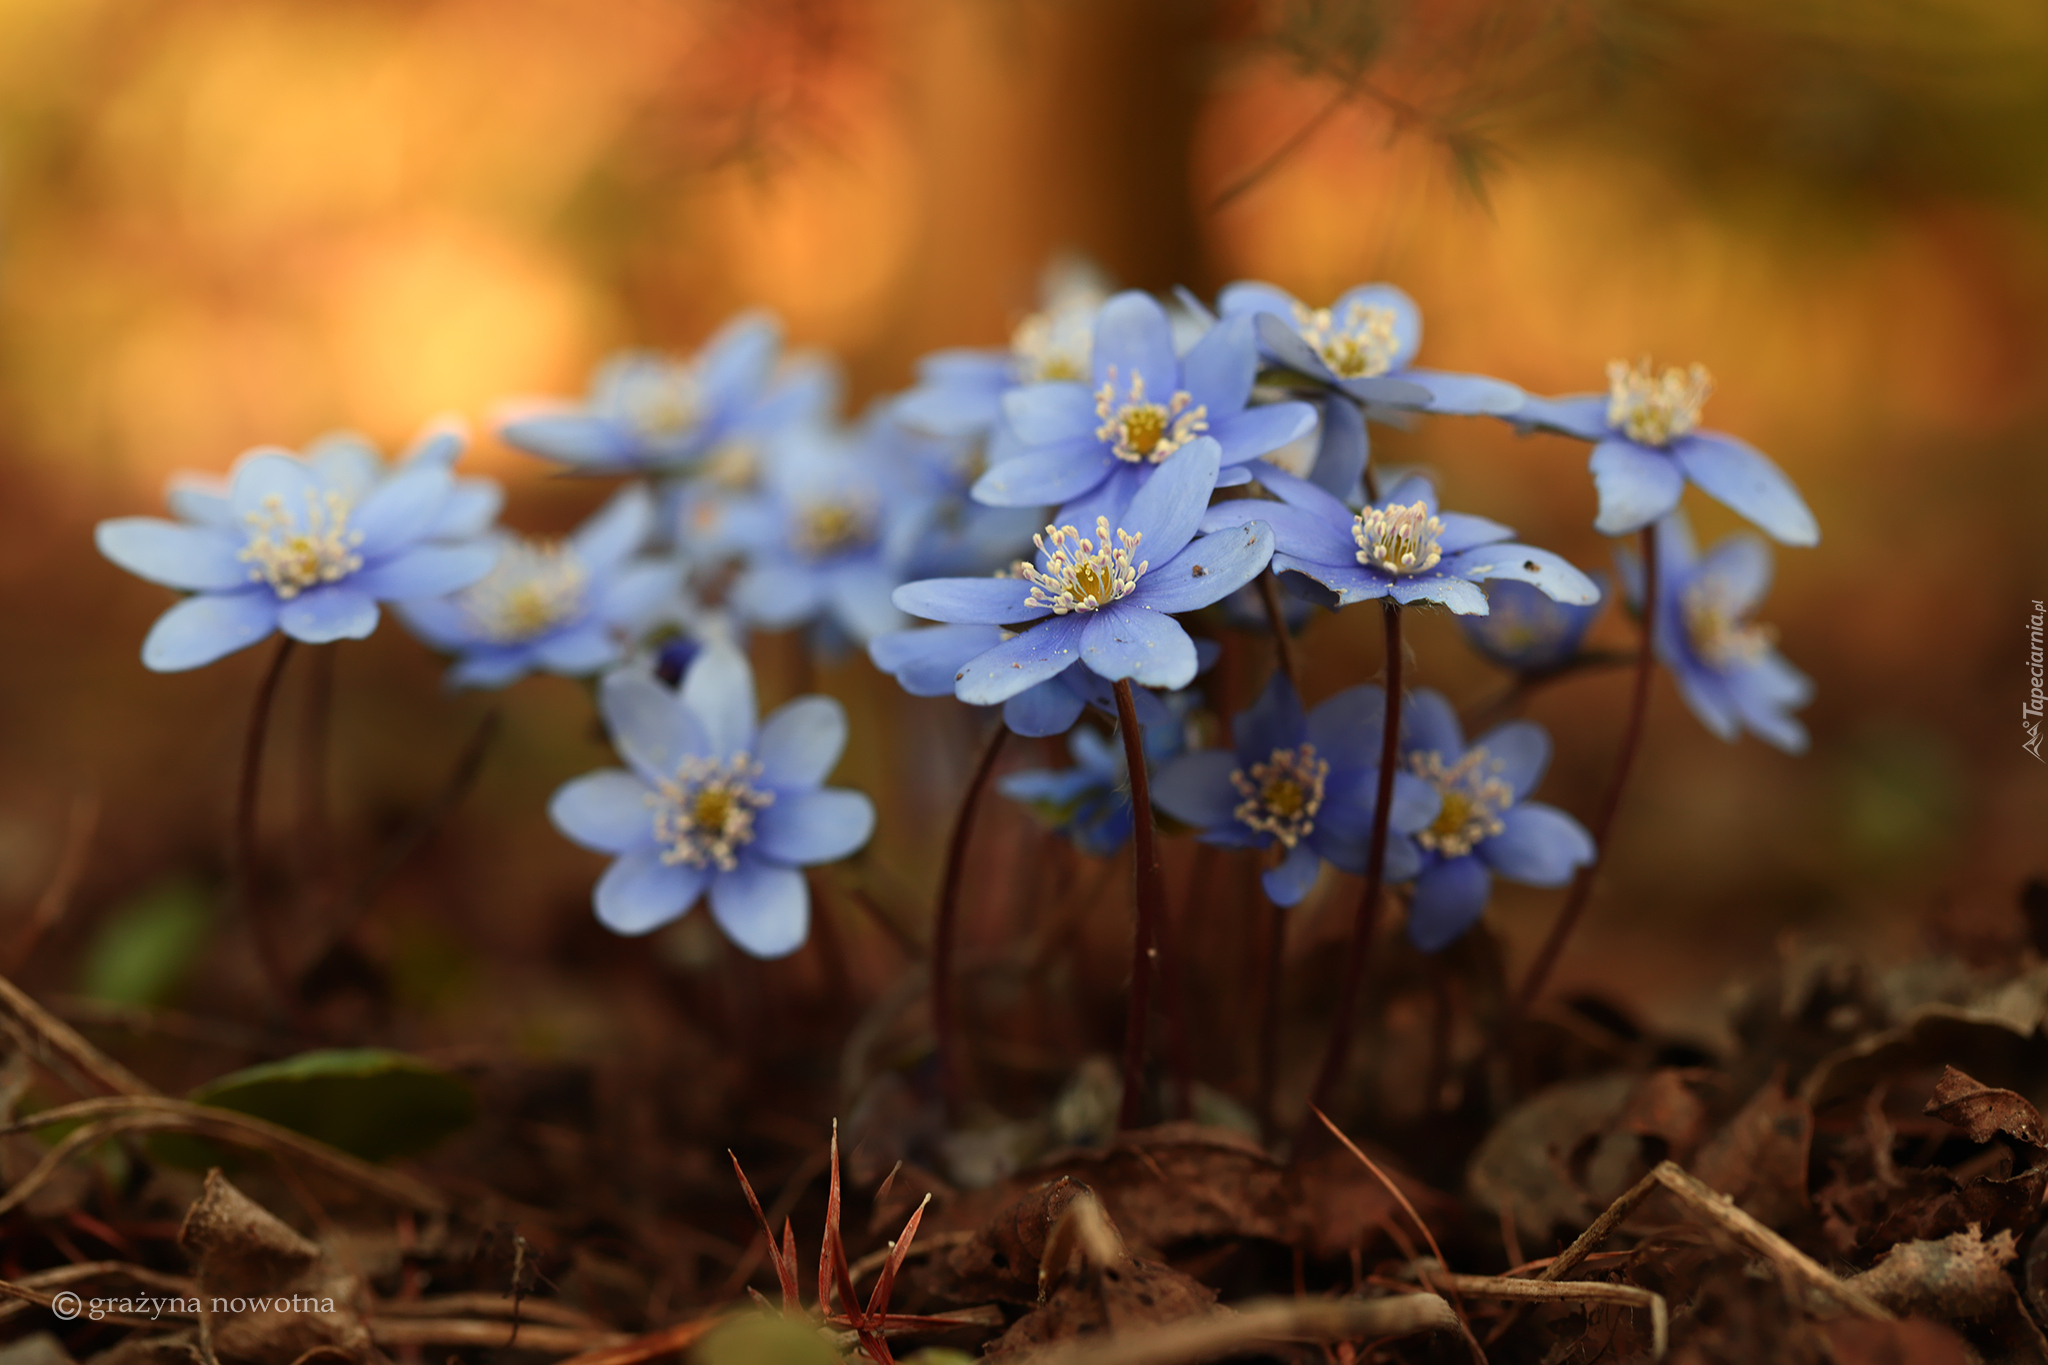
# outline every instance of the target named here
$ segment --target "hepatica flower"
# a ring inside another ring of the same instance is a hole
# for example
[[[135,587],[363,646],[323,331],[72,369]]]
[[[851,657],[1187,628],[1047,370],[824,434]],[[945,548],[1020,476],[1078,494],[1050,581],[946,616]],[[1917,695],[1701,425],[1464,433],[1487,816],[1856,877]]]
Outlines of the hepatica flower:
[[[371,479],[358,459],[306,460],[282,450],[262,447],[240,458],[223,493],[187,483],[173,501],[188,521],[135,517],[100,522],[95,541],[106,558],[142,577],[192,594],[161,616],[144,640],[143,662],[157,672],[195,668],[259,642],[277,630],[308,644],[369,636],[378,623],[380,601],[402,602],[446,594],[478,581],[492,568],[497,550],[481,542],[436,539],[468,525],[476,509],[462,506],[448,459],[415,457],[386,477]]]
[[[996,784],[1004,795],[1023,804],[1083,852],[1096,857],[1112,856],[1130,840],[1135,825],[1127,759],[1122,743],[1086,726],[1072,729],[1067,744],[1075,766],[1063,769],[1027,770],[1004,775]],[[1142,741],[1148,767],[1155,769],[1181,751],[1184,740],[1181,718],[1162,705],[1159,723],[1141,722]]]
[[[914,615],[951,624],[1011,627],[1016,632],[965,663],[956,674],[956,696],[974,705],[997,705],[1081,662],[1104,678],[1170,689],[1184,687],[1197,673],[1196,645],[1172,615],[1208,605],[1246,583],[1264,567],[1272,552],[1272,535],[1253,506],[1232,527],[1194,538],[1220,467],[1216,442],[1200,437],[1162,464],[1114,522],[1104,515],[1089,530],[1055,522],[1037,537],[1038,555],[1017,567],[1018,577],[928,579],[903,585],[894,592],[895,605]]]
[[[1279,906],[1295,906],[1310,892],[1325,861],[1355,875],[1365,872],[1375,796],[1377,744],[1384,714],[1385,690],[1368,684],[1340,691],[1306,714],[1286,675],[1277,673],[1257,702],[1234,720],[1234,750],[1205,750],[1183,755],[1164,768],[1154,787],[1154,803],[1170,815],[1199,829],[1202,841],[1223,846],[1278,850],[1278,860],[1261,875],[1267,895]],[[1389,881],[1412,877],[1420,867],[1420,851],[1411,837],[1438,816],[1438,797],[1431,785],[1405,772],[1396,772],[1385,865]]]
[[[1015,455],[991,465],[972,490],[976,499],[995,506],[1030,507],[1060,504],[1062,517],[1087,528],[1099,514],[1114,518],[1163,463],[1198,440],[1215,443],[1224,483],[1244,482],[1240,466],[1305,434],[1316,420],[1313,408],[1294,402],[1248,407],[1258,358],[1249,320],[1227,320],[1210,329],[1183,357],[1176,354],[1170,320],[1161,305],[1148,295],[1130,290],[1109,300],[1095,322],[1088,382],[1058,381],[1030,385],[1005,395],[1003,409],[1022,447]]]
[[[913,696],[954,695],[960,671],[972,660],[1001,644],[1013,634],[998,626],[968,624],[915,627],[883,634],[869,642],[868,654],[877,667],[890,674]],[[1015,735],[1041,737],[1067,733],[1089,706],[1112,718],[1118,713],[1110,682],[1077,660],[1072,665],[1002,702],[1004,723]],[[1133,703],[1141,726],[1149,727],[1166,722],[1169,713],[1150,689],[1133,688]],[[1205,642],[1197,641],[1198,657]]]
[[[1439,511],[1433,486],[1421,475],[1404,479],[1384,501],[1357,512],[1319,487],[1261,463],[1256,476],[1280,503],[1257,502],[1243,509],[1228,501],[1210,508],[1204,524],[1220,524],[1252,515],[1266,517],[1274,528],[1274,571],[1301,575],[1328,590],[1337,605],[1385,597],[1400,603],[1437,602],[1460,614],[1486,614],[1490,608],[1481,581],[1516,580],[1530,583],[1561,602],[1589,605],[1600,597],[1596,585],[1566,560],[1546,550],[1509,541],[1511,529],[1477,516]]]
[[[1603,600],[1582,604],[1556,601],[1534,585],[1513,580],[1501,580],[1488,588],[1488,614],[1460,616],[1457,623],[1468,643],[1483,656],[1503,668],[1520,673],[1541,674],[1557,669],[1574,660],[1588,630],[1601,611]],[[1602,586],[1600,574],[1592,575],[1597,587]]]
[[[1504,723],[1468,747],[1455,712],[1441,693],[1421,688],[1407,698],[1401,755],[1408,772],[1435,789],[1440,803],[1434,819],[1414,836],[1423,856],[1410,905],[1408,933],[1418,948],[1432,953],[1449,945],[1479,919],[1489,899],[1493,875],[1540,887],[1560,886],[1595,855],[1593,840],[1574,818],[1555,807],[1527,799],[1546,771],[1552,749],[1546,731],[1530,721]]]
[[[1654,641],[1658,659],[1670,670],[1689,708],[1717,737],[1733,741],[1745,728],[1786,752],[1803,753],[1809,741],[1804,727],[1788,713],[1813,699],[1813,683],[1777,653],[1775,631],[1749,619],[1771,584],[1773,565],[1770,547],[1754,535],[1738,534],[1725,538],[1702,557],[1683,514],[1676,512],[1659,524],[1657,537],[1659,598]],[[1641,565],[1633,555],[1621,555],[1622,574],[1632,602],[1640,606],[1642,595]]]
[[[775,372],[781,349],[780,327],[765,313],[746,313],[730,322],[687,361],[649,352],[628,352],[610,359],[596,372],[588,398],[580,405],[550,405],[512,417],[501,425],[501,435],[508,444],[588,473],[676,472],[722,454],[741,460],[762,436],[830,404],[837,381],[826,367],[801,363],[779,376]]]
[[[627,767],[598,770],[562,786],[549,803],[555,827],[582,846],[616,857],[595,887],[594,904],[599,920],[618,934],[641,935],[685,915],[707,893],[715,922],[739,947],[757,958],[781,957],[797,950],[808,936],[809,896],[801,868],[842,859],[866,844],[875,823],[872,803],[860,792],[821,786],[843,750],[848,730],[843,708],[832,698],[811,695],[790,702],[757,726],[754,681],[744,655],[723,644],[700,650],[674,693],[644,672],[620,671],[605,678],[599,700],[606,727]]]
[[[1784,544],[1810,546],[1819,543],[1818,524],[1791,481],[1770,459],[1735,436],[1699,428],[1704,406],[1713,386],[1705,366],[1671,367],[1657,373],[1646,358],[1634,367],[1618,359],[1608,366],[1609,392],[1548,399],[1531,398],[1512,417],[1519,427],[1548,429],[1594,442],[1590,463],[1600,501],[1595,528],[1608,535],[1628,534],[1656,522],[1677,507],[1684,485],[1689,481]]]
[[[672,561],[638,557],[655,525],[654,497],[641,485],[626,488],[567,539],[548,540],[501,533],[493,539],[499,554],[490,574],[457,594],[401,606],[406,623],[431,646],[460,657],[449,674],[456,685],[499,687],[537,670],[584,677],[619,664],[638,637],[674,602],[680,570]]]

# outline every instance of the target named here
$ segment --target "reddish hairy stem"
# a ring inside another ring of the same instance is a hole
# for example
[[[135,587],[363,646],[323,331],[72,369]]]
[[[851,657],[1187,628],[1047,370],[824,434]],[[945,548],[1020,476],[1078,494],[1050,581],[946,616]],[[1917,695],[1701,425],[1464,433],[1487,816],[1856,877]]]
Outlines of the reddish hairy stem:
[[[1188,965],[1184,949],[1187,939],[1186,930],[1204,879],[1201,854],[1211,850],[1206,844],[1198,850],[1195,867],[1179,917],[1163,912],[1158,923],[1158,963],[1166,1026],[1168,1059],[1173,1087],[1173,1117],[1182,1121],[1193,1118],[1194,1064],[1185,999]]]
[[[969,782],[951,832],[931,943],[930,1006],[943,1099],[949,1119],[957,1119],[965,1088],[965,1076],[959,1053],[952,975],[960,893],[973,818],[1009,732],[998,713],[993,734],[984,749]]]
[[[1288,911],[1265,895],[1261,886],[1256,898],[1268,911],[1265,977],[1258,1042],[1257,1115],[1261,1133],[1270,1137],[1274,1131],[1274,1104],[1277,1085],[1284,962]]]
[[[1347,1065],[1358,999],[1362,990],[1379,915],[1393,783],[1398,759],[1402,658],[1399,604],[1387,597],[1383,601],[1386,644],[1386,698],[1374,813],[1371,829],[1364,890],[1359,901],[1344,974],[1326,1052],[1310,1099],[1310,1111],[1296,1145],[1298,1155],[1308,1144],[1308,1139],[1319,1129],[1312,1115],[1330,1107],[1330,1098]]]
[[[263,753],[274,700],[285,666],[294,651],[294,639],[283,635],[260,682],[253,703],[245,739],[230,853],[230,899],[234,910],[247,916],[255,948],[278,1004],[289,1012],[294,1006],[291,984],[274,924],[255,902],[257,819]]]
[[[1278,665],[1299,697],[1300,680],[1293,639],[1288,631],[1280,598],[1277,579],[1270,567],[1259,575],[1257,583],[1275,645]]]
[[[1640,536],[1643,576],[1642,642],[1638,653],[1629,714],[1614,772],[1591,832],[1594,843],[1594,858],[1578,870],[1568,891],[1566,901],[1513,1002],[1507,1022],[1510,1026],[1525,1016],[1543,990],[1589,900],[1592,886],[1605,859],[1611,832],[1643,733],[1655,661],[1653,644],[1658,602],[1658,569],[1655,524],[1643,527]]]
[[[1136,904],[1133,961],[1123,1069],[1119,1130],[1136,1125],[1142,1111],[1143,1081],[1153,971],[1159,925],[1163,915],[1163,893],[1142,737],[1129,680],[1121,678],[1113,684],[1129,774],[1135,833],[1134,857]]]

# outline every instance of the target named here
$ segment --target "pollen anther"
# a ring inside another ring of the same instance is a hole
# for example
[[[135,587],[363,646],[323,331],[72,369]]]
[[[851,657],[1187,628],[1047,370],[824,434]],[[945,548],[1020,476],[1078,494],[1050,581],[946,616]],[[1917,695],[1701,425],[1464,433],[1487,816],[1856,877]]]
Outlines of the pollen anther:
[[[1101,420],[1096,437],[1111,444],[1116,458],[1127,463],[1158,463],[1208,429],[1205,405],[1193,405],[1192,397],[1186,390],[1176,391],[1166,404],[1146,400],[1143,374],[1133,374],[1125,399],[1118,403],[1115,366],[1109,366],[1108,378],[1096,391],[1096,413]]]
[[[268,583],[280,599],[292,599],[308,588],[337,581],[362,568],[364,560],[356,551],[363,539],[362,533],[348,528],[350,503],[339,491],[309,489],[305,491],[306,508],[302,519],[293,517],[280,493],[265,496],[259,509],[245,514],[250,536],[237,558],[250,565],[249,581]]]
[[[1304,743],[1294,748],[1274,748],[1269,759],[1232,772],[1229,780],[1242,799],[1232,812],[1237,820],[1252,829],[1269,834],[1290,850],[1314,830],[1314,820],[1324,799],[1329,763],[1317,756],[1313,743]]]
[[[1501,765],[1481,747],[1472,748],[1455,765],[1446,765],[1441,752],[1429,751],[1410,754],[1411,769],[1437,789],[1443,803],[1435,822],[1415,835],[1418,844],[1449,859],[1469,854],[1479,843],[1504,831],[1501,813],[1515,801],[1513,789],[1498,775]]]
[[[1150,561],[1132,561],[1143,534],[1111,529],[1107,517],[1097,517],[1095,540],[1082,536],[1075,526],[1048,525],[1044,533],[1033,536],[1034,543],[1046,558],[1045,570],[1021,561],[1017,566],[1019,576],[1033,585],[1026,605],[1062,615],[1075,611],[1094,611],[1132,592]]]
[[[764,768],[742,752],[729,759],[685,758],[673,779],[663,782],[647,798],[653,809],[654,830],[664,864],[732,871],[737,866],[737,850],[754,840],[756,812],[774,803],[774,793],[754,787]]]
[[[1712,380],[1705,366],[1695,363],[1683,370],[1673,365],[1656,375],[1647,356],[1632,367],[1620,359],[1610,362],[1607,369],[1610,386],[1607,422],[1623,431],[1629,439],[1652,446],[1663,446],[1698,427],[1704,403],[1712,390]]]
[[[1331,308],[1313,309],[1297,303],[1293,312],[1297,331],[1338,378],[1375,377],[1386,373],[1399,346],[1394,331],[1396,315],[1392,309],[1353,302],[1347,306],[1340,322]]]
[[[1407,506],[1393,505],[1383,509],[1369,507],[1355,515],[1354,540],[1358,546],[1357,562],[1395,574],[1420,574],[1432,568],[1443,558],[1439,540],[1446,527],[1441,519],[1430,513],[1426,502],[1418,501]]]

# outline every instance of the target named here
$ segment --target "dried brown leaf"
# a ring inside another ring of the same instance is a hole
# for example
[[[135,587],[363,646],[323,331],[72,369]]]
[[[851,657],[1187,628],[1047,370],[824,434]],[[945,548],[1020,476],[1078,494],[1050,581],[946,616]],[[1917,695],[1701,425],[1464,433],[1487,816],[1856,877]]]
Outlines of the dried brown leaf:
[[[1987,1086],[1952,1066],[1946,1067],[1923,1111],[1963,1130],[1971,1141],[1985,1143],[2001,1132],[2033,1147],[2048,1147],[2048,1132],[2036,1107],[2015,1091]]]

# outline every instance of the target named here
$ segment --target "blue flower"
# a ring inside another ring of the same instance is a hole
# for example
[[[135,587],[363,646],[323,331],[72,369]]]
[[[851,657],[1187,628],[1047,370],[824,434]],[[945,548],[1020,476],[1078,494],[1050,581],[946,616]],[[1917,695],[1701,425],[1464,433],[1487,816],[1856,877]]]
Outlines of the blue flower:
[[[1031,385],[1009,393],[1003,400],[1005,413],[1023,448],[1012,457],[993,463],[974,486],[973,497],[990,505],[1018,507],[1061,505],[1060,519],[1089,525],[1098,514],[1115,518],[1163,461],[1200,439],[1216,442],[1225,484],[1243,482],[1242,463],[1286,445],[1312,428],[1316,414],[1309,405],[1293,402],[1247,407],[1258,363],[1250,320],[1227,319],[1208,331],[1182,358],[1175,352],[1171,321],[1158,301],[1134,290],[1113,297],[1100,311],[1091,348],[1091,383],[1060,381]]]
[[[1201,436],[1162,463],[1115,522],[1098,517],[1091,536],[1070,525],[1048,526],[1035,561],[1017,566],[1021,577],[927,579],[903,585],[893,595],[898,608],[926,619],[964,625],[1031,625],[974,657],[958,670],[955,695],[973,705],[996,705],[1068,669],[1078,660],[1103,677],[1173,690],[1185,686],[1199,669],[1196,646],[1172,614],[1205,607],[1254,578],[1272,556],[1272,534],[1250,506],[1237,526],[1194,539],[1216,480],[1221,456],[1215,441]]]
[[[1787,476],[1761,452],[1729,434],[1699,429],[1701,412],[1712,385],[1705,367],[1669,368],[1657,376],[1646,359],[1633,368],[1620,360],[1608,365],[1610,392],[1548,399],[1530,398],[1511,418],[1522,430],[1549,429],[1595,443],[1590,462],[1599,498],[1595,528],[1608,535],[1622,535],[1652,524],[1676,508],[1688,480],[1784,544],[1808,547],[1819,543],[1818,523]]]
[[[1338,692],[1304,716],[1299,698],[1284,674],[1276,674],[1257,702],[1234,720],[1234,750],[1203,750],[1181,756],[1160,773],[1153,789],[1155,806],[1199,830],[1203,842],[1231,847],[1282,848],[1285,857],[1261,875],[1268,896],[1281,907],[1298,904],[1312,888],[1325,861],[1354,874],[1365,873],[1376,794],[1378,745],[1384,716],[1385,692],[1375,685],[1361,685]],[[1385,865],[1389,881],[1412,877],[1421,865],[1418,847],[1409,837],[1438,817],[1436,791],[1416,776],[1396,772]]]
[[[1368,411],[1391,408],[1461,415],[1511,413],[1521,406],[1525,396],[1517,386],[1488,377],[1422,369],[1412,365],[1422,338],[1421,311],[1405,292],[1389,284],[1360,285],[1344,293],[1329,308],[1311,308],[1279,288],[1260,282],[1241,282],[1227,287],[1218,299],[1223,316],[1253,318],[1262,351],[1277,364],[1324,387],[1327,395],[1319,402],[1321,429],[1318,454],[1309,479],[1339,497],[1353,496],[1369,457],[1369,439],[1359,404]]]
[[[1435,952],[1449,945],[1479,919],[1489,898],[1493,874],[1538,887],[1561,886],[1596,855],[1592,839],[1574,818],[1553,806],[1525,799],[1541,781],[1552,753],[1548,734],[1534,722],[1516,721],[1499,726],[1468,748],[1454,709],[1440,693],[1423,688],[1409,695],[1404,711],[1402,759],[1409,771],[1436,789],[1441,803],[1434,820],[1416,835],[1424,864],[1415,880],[1408,921],[1409,937],[1421,951]]]
[[[1028,806],[1053,829],[1067,836],[1082,852],[1097,857],[1113,856],[1131,837],[1134,823],[1127,758],[1121,741],[1082,725],[1068,735],[1068,748],[1076,766],[1064,769],[1029,770],[1008,774],[997,781],[1001,793]],[[1148,768],[1155,769],[1181,751],[1184,743],[1183,721],[1163,706],[1161,723],[1139,723]],[[1189,697],[1178,694],[1179,710],[1185,710]]]
[[[960,672],[973,659],[1002,643],[1010,633],[994,625],[967,624],[914,627],[877,636],[867,647],[871,660],[914,696],[953,695]],[[1004,722],[1012,732],[1025,737],[1042,737],[1066,733],[1089,706],[1112,718],[1118,713],[1110,681],[1077,661],[1061,671],[1002,702]],[[1148,688],[1133,688],[1133,703],[1141,726],[1155,726],[1167,720],[1170,712]],[[1220,652],[1211,640],[1197,640],[1198,671],[1207,668]]]
[[[676,693],[639,671],[618,671],[603,680],[599,701],[605,723],[627,767],[598,770],[563,785],[550,801],[550,817],[561,832],[584,847],[616,857],[595,887],[594,904],[599,920],[618,934],[641,935],[684,915],[708,891],[713,919],[738,946],[757,958],[781,957],[795,951],[807,938],[810,896],[800,868],[840,860],[867,844],[875,822],[873,804],[860,792],[821,786],[845,747],[848,725],[840,703],[823,695],[797,698],[757,725],[754,681],[745,657],[729,647],[713,645],[696,656]]]
[[[781,339],[778,323],[763,313],[747,313],[731,321],[690,361],[644,352],[627,352],[601,365],[583,406],[554,405],[513,417],[502,425],[501,435],[508,444],[593,474],[678,471],[732,450],[739,459],[764,436],[830,406],[838,390],[836,373],[819,362],[799,363],[777,376]]]
[[[1480,581],[1505,579],[1529,582],[1560,601],[1582,605],[1598,600],[1598,587],[1568,561],[1546,550],[1507,541],[1511,529],[1480,517],[1438,511],[1434,489],[1426,478],[1412,475],[1399,483],[1385,501],[1357,513],[1325,490],[1261,463],[1255,476],[1280,502],[1257,502],[1246,508],[1227,501],[1210,508],[1203,525],[1216,526],[1256,514],[1272,524],[1275,548],[1272,563],[1276,573],[1298,574],[1327,588],[1331,606],[1390,596],[1397,603],[1439,602],[1458,614],[1486,614],[1489,609]]]
[[[500,687],[537,670],[575,677],[592,675],[619,664],[632,645],[676,599],[680,569],[674,562],[636,557],[654,528],[654,501],[647,489],[636,484],[623,490],[573,534],[561,541],[532,539],[502,532],[494,538],[498,560],[487,577],[451,596],[404,604],[400,613],[415,633],[438,650],[462,656],[450,671],[450,681],[456,685]]]
[[[1510,671],[1537,675],[1563,667],[1578,655],[1581,643],[1604,604],[1604,584],[1601,574],[1590,575],[1603,597],[1587,605],[1556,601],[1534,585],[1513,580],[1501,580],[1488,590],[1488,614],[1457,617],[1457,624],[1469,644],[1484,657]]]
[[[1770,587],[1774,566],[1770,547],[1754,535],[1727,536],[1702,558],[1683,513],[1673,513],[1657,526],[1658,598],[1655,628],[1656,657],[1669,669],[1691,711],[1716,736],[1732,742],[1745,728],[1786,752],[1803,753],[1809,740],[1804,727],[1788,713],[1813,699],[1813,683],[1777,652],[1772,628],[1747,620]],[[1632,604],[1641,609],[1642,579],[1640,560],[1624,552],[1619,556],[1625,586]]]
[[[317,448],[318,461],[273,448],[256,448],[236,462],[225,490],[190,481],[175,486],[170,500],[185,522],[138,516],[103,521],[96,527],[96,546],[112,562],[148,580],[193,593],[158,619],[142,646],[145,666],[163,672],[195,668],[252,645],[279,629],[294,639],[315,644],[368,636],[379,622],[379,601],[408,601],[458,591],[488,574],[497,552],[485,542],[445,538],[471,530],[495,511],[494,499],[460,487],[450,468],[460,437],[444,431],[430,437],[392,473],[350,437]]]

